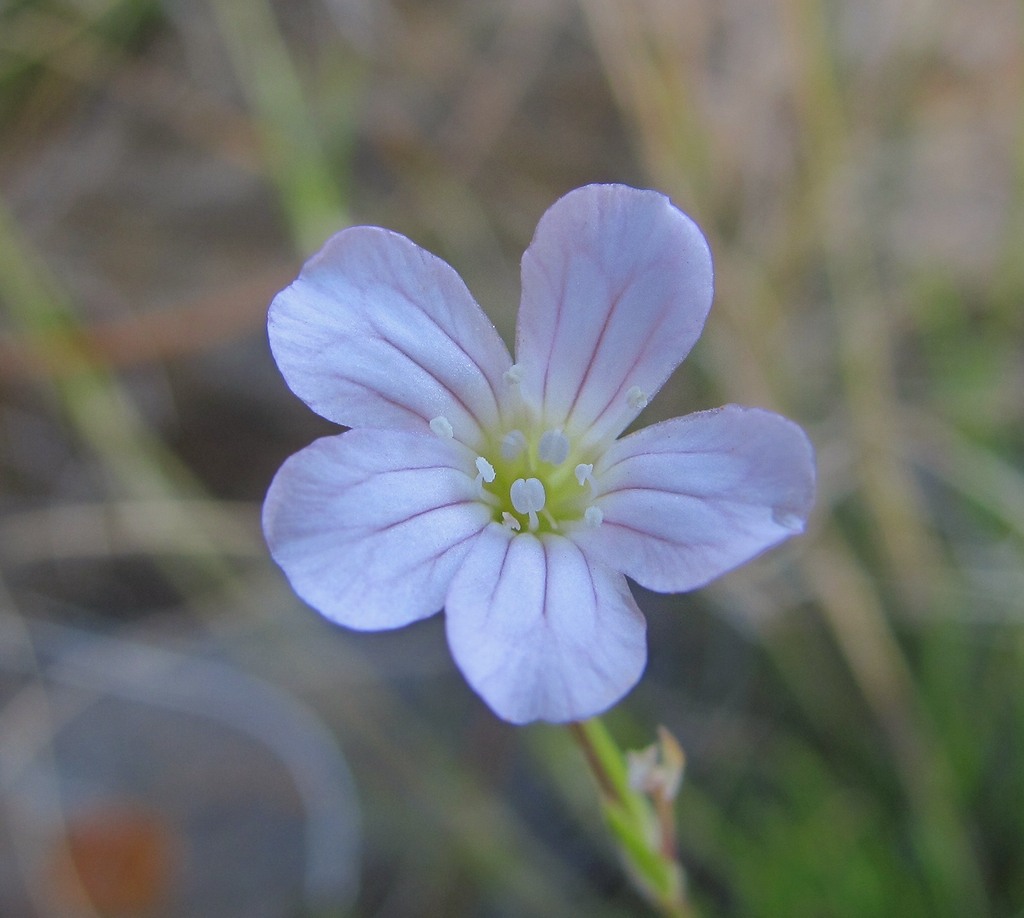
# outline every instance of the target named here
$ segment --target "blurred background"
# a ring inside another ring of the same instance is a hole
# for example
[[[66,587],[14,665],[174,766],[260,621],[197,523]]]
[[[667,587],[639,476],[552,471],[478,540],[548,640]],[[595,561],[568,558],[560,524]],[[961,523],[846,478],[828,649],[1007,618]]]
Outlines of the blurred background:
[[[543,210],[568,189],[614,180],[665,191],[706,230],[717,262],[717,298],[702,342],[643,417],[644,422],[733,401],[772,408],[802,423],[818,447],[820,495],[809,533],[695,595],[636,594],[650,624],[650,663],[642,684],[607,719],[624,745],[645,746],[664,723],[688,751],[678,828],[693,898],[704,916],[1024,916],[1024,11],[1014,0],[438,0],[0,0],[0,916],[620,916],[644,914],[602,829],[591,782],[564,730],[499,723],[465,685],[449,660],[440,617],[388,635],[348,634],[300,604],[268,558],[257,521],[266,487],[283,458],[332,428],[287,392],[265,345],[266,304],[331,232],[357,222],[398,229],[452,263],[509,340],[519,296],[518,261]]]

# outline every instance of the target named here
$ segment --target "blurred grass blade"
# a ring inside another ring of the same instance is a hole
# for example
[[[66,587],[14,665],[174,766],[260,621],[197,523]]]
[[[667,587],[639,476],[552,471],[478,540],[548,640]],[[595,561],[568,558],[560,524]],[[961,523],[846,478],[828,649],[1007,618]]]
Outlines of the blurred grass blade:
[[[288,218],[294,240],[301,254],[316,250],[328,235],[347,223],[344,201],[336,174],[325,156],[304,95],[301,82],[267,0],[210,0],[221,34],[261,138],[266,164]],[[338,111],[345,108],[339,99]]]

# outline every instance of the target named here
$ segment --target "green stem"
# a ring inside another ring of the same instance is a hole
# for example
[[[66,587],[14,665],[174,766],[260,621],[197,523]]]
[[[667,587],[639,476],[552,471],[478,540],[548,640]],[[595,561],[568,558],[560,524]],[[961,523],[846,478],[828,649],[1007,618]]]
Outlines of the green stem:
[[[572,723],[568,728],[597,784],[605,822],[617,841],[630,878],[636,888],[659,913],[670,918],[696,918],[696,912],[685,894],[685,876],[676,852],[674,817],[670,800],[660,795],[647,796],[630,786],[626,757],[600,719],[593,718],[587,721]]]

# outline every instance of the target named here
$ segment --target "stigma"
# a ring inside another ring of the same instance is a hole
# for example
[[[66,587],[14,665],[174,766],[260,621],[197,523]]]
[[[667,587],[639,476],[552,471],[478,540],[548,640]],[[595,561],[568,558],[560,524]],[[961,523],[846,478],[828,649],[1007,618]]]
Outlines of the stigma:
[[[513,507],[518,514],[528,514],[529,528],[531,532],[536,531],[539,525],[538,512],[543,510],[546,502],[546,492],[543,484],[538,478],[518,478],[512,484],[510,490],[510,497]]]

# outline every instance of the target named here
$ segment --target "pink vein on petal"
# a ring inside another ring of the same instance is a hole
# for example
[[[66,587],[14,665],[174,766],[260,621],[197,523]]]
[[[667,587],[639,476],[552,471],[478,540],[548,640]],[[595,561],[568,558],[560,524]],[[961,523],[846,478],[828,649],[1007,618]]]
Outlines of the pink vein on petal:
[[[614,487],[601,493],[600,498],[615,494],[623,494],[631,492],[651,493],[673,497],[676,496],[703,503],[712,503],[716,505],[727,504],[734,504],[760,506],[764,502],[759,498],[746,498],[738,496],[710,495],[647,485],[625,485],[621,487]]]
[[[490,618],[493,613],[493,601],[501,581],[511,547],[511,540],[506,541],[503,557],[489,594],[485,605],[487,610],[485,620]]]
[[[418,560],[414,563],[405,567],[404,570],[408,571],[425,564],[429,564],[433,570],[443,557],[469,540],[476,538],[479,534],[479,530],[470,533],[449,545],[431,555]]]
[[[446,382],[438,378],[435,373],[392,340],[385,335],[378,329],[377,338],[393,349],[412,364],[424,372],[427,376],[433,380],[459,404],[481,429],[485,428],[479,418],[462,397]],[[339,374],[343,378],[347,378]]]
[[[403,517],[400,519],[379,527],[371,527],[363,526],[351,528],[361,528],[369,529],[375,534],[387,532],[397,528],[429,514],[455,507],[466,505],[475,505],[477,501],[469,499],[463,499],[431,507]]]
[[[569,272],[567,266],[567,256],[564,249],[561,253],[562,257],[562,266],[560,288],[560,294],[557,300],[559,307],[555,312],[555,325],[552,330],[549,345],[549,349],[545,365],[543,383],[541,393],[541,406],[546,405],[547,399],[548,382],[556,343],[561,325],[564,311],[562,307],[565,303]],[[545,263],[541,269],[548,282],[548,286],[553,289],[553,285],[550,282],[550,276],[548,267]]]
[[[547,545],[544,540],[537,540],[540,542],[544,558],[542,594],[542,601],[541,616],[546,622],[548,619],[548,614],[547,610],[548,604],[548,588],[549,578],[548,573],[550,561],[549,561]]]
[[[592,421],[591,426],[597,427],[610,409],[620,397],[623,389],[629,381],[631,375],[642,362],[646,354],[648,346],[652,340],[656,336],[663,325],[666,317],[668,303],[666,302],[660,308],[660,319],[652,325],[651,329],[643,341],[627,371],[623,376],[623,380],[617,389],[609,398],[605,405]]]
[[[596,363],[596,357],[600,350],[601,346],[611,324],[615,310],[625,292],[628,281],[611,300],[610,305],[605,315],[597,338],[591,350],[591,355],[582,378],[577,385],[575,393],[566,415],[566,422],[569,422],[578,402],[579,398]]]
[[[404,286],[399,286],[395,289],[405,298],[406,302],[422,313],[423,317],[429,321],[443,336],[447,337],[460,353],[467,359],[469,363],[477,369],[486,382],[496,411],[499,403],[498,395],[490,378],[477,361],[454,336],[447,331],[436,319],[416,304],[415,300]]]

